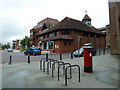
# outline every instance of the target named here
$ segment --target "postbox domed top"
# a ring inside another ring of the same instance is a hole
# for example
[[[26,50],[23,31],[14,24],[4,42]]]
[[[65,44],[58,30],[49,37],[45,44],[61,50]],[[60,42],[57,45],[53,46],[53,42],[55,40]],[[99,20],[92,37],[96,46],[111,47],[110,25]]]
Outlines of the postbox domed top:
[[[84,47],[84,49],[93,49],[93,47],[91,46],[88,46]]]

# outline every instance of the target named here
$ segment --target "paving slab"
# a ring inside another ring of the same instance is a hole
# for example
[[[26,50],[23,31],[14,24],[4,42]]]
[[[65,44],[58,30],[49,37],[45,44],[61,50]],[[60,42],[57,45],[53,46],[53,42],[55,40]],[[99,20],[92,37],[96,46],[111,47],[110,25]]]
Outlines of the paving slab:
[[[62,61],[67,62],[68,62],[72,64],[76,64],[80,66],[81,69],[80,74],[80,81],[79,83],[78,76],[78,72],[76,68],[73,68],[72,71],[72,79],[68,79],[68,84],[69,85],[65,86],[65,79],[63,74],[62,73],[62,67],[60,70],[60,81],[57,80],[58,71],[57,70],[57,64],[54,73],[54,77],[52,77],[51,72],[51,68],[50,70],[50,74],[48,74],[42,70],[39,69],[40,65],[38,61],[31,62],[30,64],[26,63],[15,63],[11,65],[10,65],[7,63],[2,64],[2,88],[118,88],[118,58],[116,57],[114,57],[108,54],[104,54],[106,55],[102,55],[93,57],[93,73],[88,73],[84,72],[84,59],[83,57],[71,59],[65,59]]]

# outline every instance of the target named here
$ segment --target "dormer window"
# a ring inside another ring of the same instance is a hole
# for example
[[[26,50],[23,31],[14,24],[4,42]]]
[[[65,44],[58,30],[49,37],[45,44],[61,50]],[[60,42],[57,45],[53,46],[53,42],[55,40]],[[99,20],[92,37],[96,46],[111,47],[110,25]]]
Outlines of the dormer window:
[[[33,32],[30,32],[30,35],[33,35]]]
[[[44,22],[44,26],[43,24],[42,30],[46,30],[47,28],[46,24]]]

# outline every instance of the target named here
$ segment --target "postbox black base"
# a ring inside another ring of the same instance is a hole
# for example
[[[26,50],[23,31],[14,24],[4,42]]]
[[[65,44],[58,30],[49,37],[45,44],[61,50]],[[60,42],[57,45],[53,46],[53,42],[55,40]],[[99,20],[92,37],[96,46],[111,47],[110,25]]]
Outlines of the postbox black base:
[[[85,67],[84,65],[84,72],[92,73],[93,72],[92,67]]]

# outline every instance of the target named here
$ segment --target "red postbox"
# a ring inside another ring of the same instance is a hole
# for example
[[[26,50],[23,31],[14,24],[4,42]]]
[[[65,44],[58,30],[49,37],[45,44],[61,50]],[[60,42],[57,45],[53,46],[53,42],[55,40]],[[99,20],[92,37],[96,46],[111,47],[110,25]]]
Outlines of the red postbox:
[[[92,51],[93,47],[89,46],[85,46],[87,47],[84,47],[84,72],[92,72]]]

